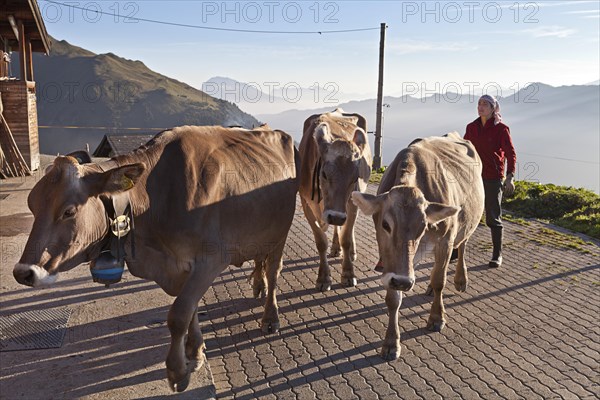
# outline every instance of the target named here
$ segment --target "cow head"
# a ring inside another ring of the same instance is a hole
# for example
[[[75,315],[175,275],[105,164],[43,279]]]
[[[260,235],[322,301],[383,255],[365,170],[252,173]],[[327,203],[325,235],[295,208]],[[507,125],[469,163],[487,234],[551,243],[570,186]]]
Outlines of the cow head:
[[[364,130],[356,127],[352,141],[339,138],[334,139],[330,131],[329,125],[324,122],[315,129],[314,138],[317,144],[321,162],[320,175],[320,188],[324,203],[323,220],[332,225],[343,225],[347,219],[346,205],[350,198],[352,191],[357,190],[357,184],[359,177],[360,165],[367,139]]]
[[[352,193],[352,200],[364,214],[373,216],[380,255],[384,269],[382,277],[382,281],[385,288],[403,291],[409,291],[414,285],[415,281],[413,263],[420,241],[425,234],[428,227],[456,214],[460,210],[455,207],[427,201],[419,188],[408,186],[395,186],[388,192],[375,196],[361,193],[356,191]]]
[[[28,197],[28,205],[34,217],[33,227],[20,260],[14,267],[13,274],[16,280],[22,284],[36,287],[49,285],[55,282],[59,272],[66,271],[99,255],[100,245],[108,230],[108,226],[104,205],[98,196],[115,194],[132,188],[144,170],[144,164],[132,164],[102,172],[96,164],[80,165],[75,157],[66,156],[56,158],[43,177],[34,187]]]

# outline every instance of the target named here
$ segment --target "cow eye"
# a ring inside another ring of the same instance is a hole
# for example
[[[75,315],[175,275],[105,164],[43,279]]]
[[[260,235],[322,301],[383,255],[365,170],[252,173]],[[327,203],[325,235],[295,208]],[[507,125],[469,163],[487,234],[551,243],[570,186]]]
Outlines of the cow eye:
[[[387,231],[389,233],[391,233],[391,228],[387,221],[384,220],[382,223],[382,225],[383,229]]]
[[[74,207],[70,207],[66,209],[63,214],[63,219],[67,219],[72,217],[75,216],[76,212],[76,208]]]

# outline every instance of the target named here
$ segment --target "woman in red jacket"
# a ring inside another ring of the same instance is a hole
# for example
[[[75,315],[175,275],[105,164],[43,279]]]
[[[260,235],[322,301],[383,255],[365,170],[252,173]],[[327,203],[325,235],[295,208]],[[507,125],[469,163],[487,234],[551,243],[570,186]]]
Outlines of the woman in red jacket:
[[[483,167],[482,175],[485,192],[485,201],[486,223],[491,229],[493,248],[493,254],[489,266],[495,268],[500,267],[502,263],[502,257],[501,253],[503,228],[501,217],[502,213],[501,204],[503,192],[507,195],[511,195],[514,191],[514,185],[513,181],[516,164],[516,155],[510,134],[509,127],[501,122],[500,107],[496,99],[490,95],[484,95],[479,99],[477,109],[480,117],[467,125],[464,138],[471,141],[475,147],[482,161]],[[505,163],[506,161],[506,179],[504,179]]]

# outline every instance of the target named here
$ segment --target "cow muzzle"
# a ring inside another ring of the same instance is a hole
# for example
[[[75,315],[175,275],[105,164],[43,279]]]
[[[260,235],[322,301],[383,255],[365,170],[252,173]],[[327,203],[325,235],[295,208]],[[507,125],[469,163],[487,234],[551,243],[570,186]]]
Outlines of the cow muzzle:
[[[56,282],[58,275],[56,274],[50,274],[44,269],[36,265],[17,263],[13,270],[13,275],[18,283],[32,287],[42,287],[49,286]]]
[[[415,277],[404,276],[392,273],[385,273],[382,277],[382,282],[385,289],[399,290],[403,292],[410,291],[414,287],[415,281]]]
[[[344,224],[347,218],[347,217],[346,213],[335,211],[330,210],[326,210],[324,213],[324,219],[328,224],[340,226]]]

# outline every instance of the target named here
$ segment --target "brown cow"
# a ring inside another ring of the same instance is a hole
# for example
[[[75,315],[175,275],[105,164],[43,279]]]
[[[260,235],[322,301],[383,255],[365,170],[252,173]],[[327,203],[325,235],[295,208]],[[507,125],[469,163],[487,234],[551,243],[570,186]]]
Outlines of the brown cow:
[[[381,354],[385,359],[396,359],[400,353],[400,335],[398,321],[398,312],[402,298],[402,292],[411,290],[415,282],[413,264],[418,262],[432,250],[435,255],[435,261],[431,276],[431,287],[435,296],[427,326],[429,330],[440,331],[446,323],[442,294],[446,281],[446,272],[453,247],[458,249],[459,256],[454,281],[457,291],[465,291],[468,283],[465,261],[465,248],[467,241],[478,225],[484,208],[484,188],[480,177],[482,167],[480,159],[471,142],[464,140],[455,132],[444,137],[435,137],[416,140],[398,154],[384,175],[376,196],[354,192],[351,198],[365,214],[373,216],[380,256],[383,263],[382,284],[387,291],[386,300],[389,316],[389,323]]]
[[[299,184],[298,174],[299,158],[291,137],[282,131],[270,131],[267,127],[253,130],[184,126],[162,132],[140,149],[100,164],[79,164],[73,157],[57,157],[52,167],[30,192],[28,203],[35,219],[25,250],[13,273],[18,282],[34,287],[52,284],[60,272],[69,270],[84,262],[96,259],[110,237],[106,200],[124,194],[129,196],[135,228],[125,239],[125,260],[132,275],[155,281],[169,294],[176,297],[168,315],[171,343],[166,360],[168,382],[173,390],[182,391],[188,386],[191,370],[198,366],[204,345],[196,316],[198,302],[218,275],[229,265],[241,265],[244,261],[254,259],[258,269],[263,268],[268,282],[268,292],[261,324],[264,332],[277,331],[280,325],[276,300],[276,283],[282,264],[282,253],[295,210],[295,198]]]
[[[316,286],[319,291],[328,291],[331,286],[331,279],[327,256],[328,239],[326,234],[329,224],[334,225],[334,235],[331,254],[335,256],[339,254],[340,244],[343,251],[342,274],[342,285],[349,286],[356,286],[353,262],[356,258],[354,234],[353,230],[358,210],[350,200],[350,196],[353,190],[365,191],[370,177],[372,158],[366,134],[366,120],[358,114],[346,114],[340,108],[330,113],[313,115],[305,121],[303,137],[299,147],[301,162],[301,174],[300,195],[304,212],[314,235],[320,259],[319,271]],[[337,226],[342,226],[340,234]]]

